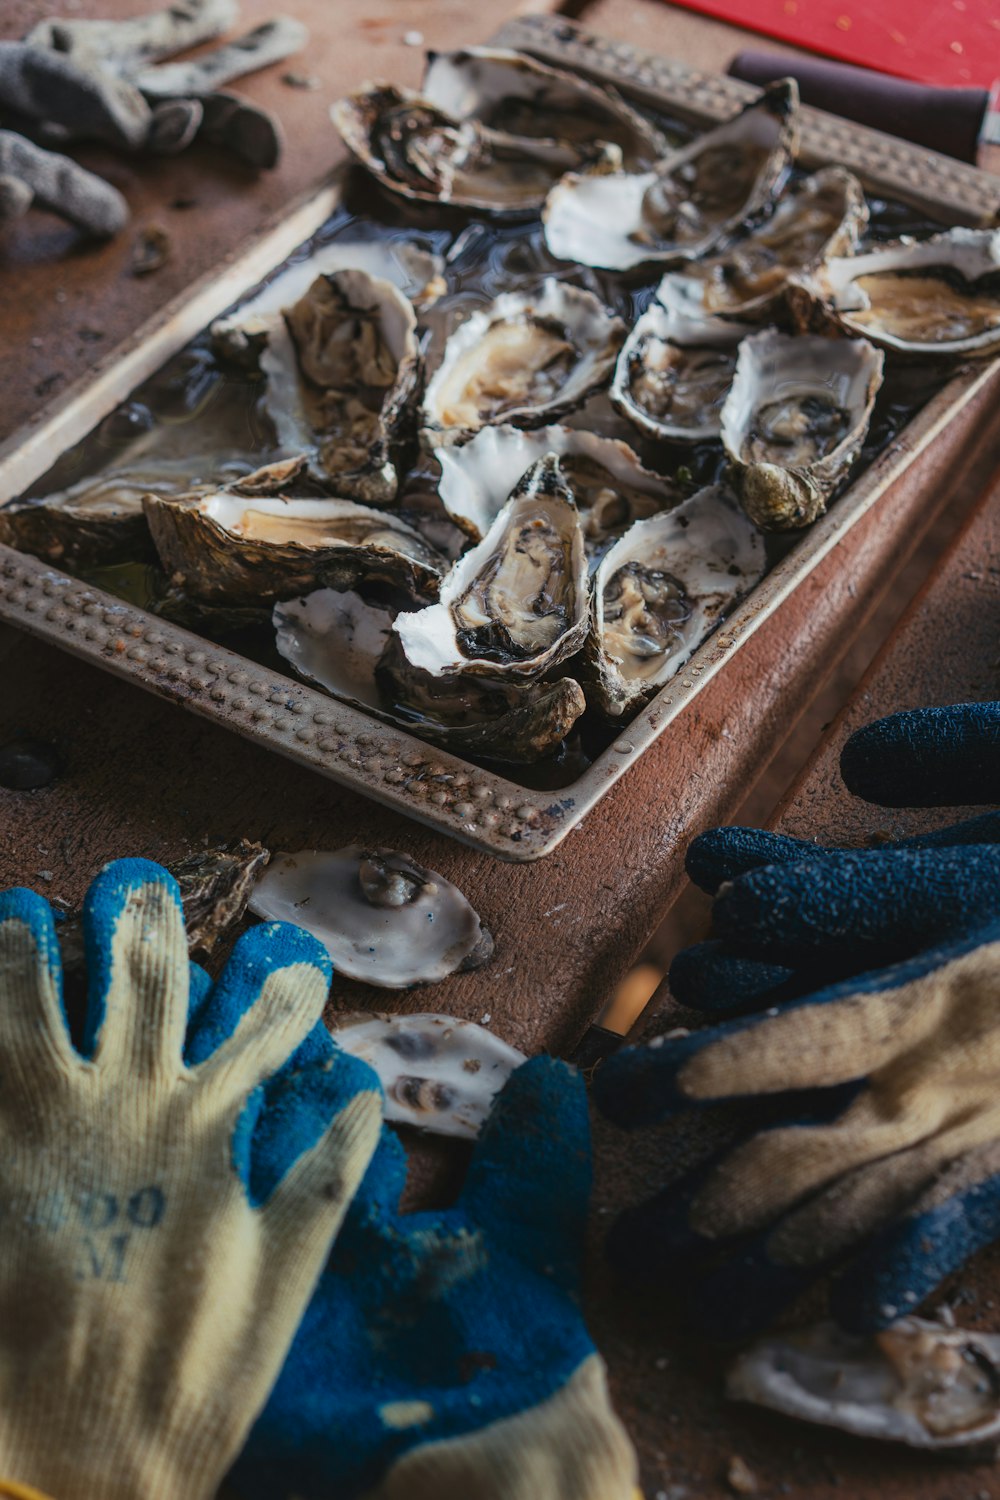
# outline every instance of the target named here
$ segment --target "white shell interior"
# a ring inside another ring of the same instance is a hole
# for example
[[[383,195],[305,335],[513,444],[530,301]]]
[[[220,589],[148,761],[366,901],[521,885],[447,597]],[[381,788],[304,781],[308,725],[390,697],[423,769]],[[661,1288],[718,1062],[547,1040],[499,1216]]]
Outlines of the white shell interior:
[[[477,1024],[437,1014],[388,1015],[363,1013],[336,1015],[331,1027],[337,1044],[374,1067],[385,1091],[385,1119],[411,1125],[439,1134],[469,1138],[477,1136],[497,1094],[514,1070],[526,1060],[525,1055]]]
[[[299,673],[342,698],[379,710],[383,707],[373,672],[391,631],[393,611],[369,604],[353,591],[319,589],[302,598],[278,603],[273,612],[277,650]]]
[[[383,512],[350,501],[271,498],[249,498],[224,491],[216,491],[197,501],[197,509],[235,539],[259,543],[324,549],[345,545],[357,545],[390,550],[425,563],[431,553],[419,533],[402,521]]]
[[[697,441],[718,436],[720,429],[721,403],[709,402],[706,376],[714,392],[722,380],[722,389],[727,391],[736,367],[736,348],[748,332],[746,326],[719,318],[691,316],[665,307],[655,299],[635,324],[619,356],[610,393],[614,406],[641,430],[657,438],[685,441]],[[703,389],[706,394],[700,418],[693,410],[685,413],[680,399],[659,416],[636,397],[634,359],[668,362],[677,380],[674,389],[680,397],[686,383],[690,391]]]

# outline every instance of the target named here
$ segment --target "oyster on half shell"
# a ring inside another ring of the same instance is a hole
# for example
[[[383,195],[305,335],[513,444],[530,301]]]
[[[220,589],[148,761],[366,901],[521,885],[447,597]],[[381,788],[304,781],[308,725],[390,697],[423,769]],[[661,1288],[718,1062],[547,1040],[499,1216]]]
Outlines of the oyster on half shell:
[[[1000,1336],[909,1317],[870,1337],[848,1335],[831,1322],[764,1339],[739,1355],[727,1375],[727,1394],[733,1399],[765,1406],[801,1420],[841,1429],[859,1436],[897,1442],[921,1449],[957,1449],[995,1443],[1000,1435]]]
[[[611,403],[642,432],[661,440],[694,442],[719,436],[721,411],[735,373],[738,345],[747,332],[746,326],[720,318],[702,317],[695,321],[670,311],[654,300],[636,323],[619,357],[610,391]]]
[[[760,97],[728,121],[660,160],[652,170],[641,173],[623,173],[604,163],[583,174],[570,173],[549,193],[543,213],[546,244],[553,256],[580,264],[621,271],[653,262],[681,262],[701,256],[735,232],[771,201],[798,147],[797,84],[790,78],[771,84]]]
[[[442,582],[438,603],[418,612],[399,614],[393,627],[411,664],[436,676],[465,673],[533,680],[574,654],[586,635],[588,606],[587,564],[578,512],[555,455],[548,454],[525,473],[481,542],[463,555]]]
[[[607,311],[593,294],[551,277],[534,293],[508,292],[467,319],[448,337],[439,366],[428,384],[423,407],[424,440],[432,447],[464,439],[484,426],[504,422],[530,428],[542,425],[581,405],[609,377],[625,334],[625,324]]]
[[[828,497],[847,474],[858,455],[869,426],[875,398],[882,381],[884,356],[864,339],[837,339],[811,335],[791,336],[768,329],[745,339],[740,346],[735,376],[721,413],[721,435],[731,463],[732,482],[749,517],[764,530],[796,529],[810,524],[825,510]]]
[[[585,650],[587,685],[600,709],[612,719],[630,712],[652,697],[677,671],[723,617],[763,576],[765,561],[762,537],[722,486],[703,488],[670,512],[638,522],[606,553],[593,580],[590,630]]]

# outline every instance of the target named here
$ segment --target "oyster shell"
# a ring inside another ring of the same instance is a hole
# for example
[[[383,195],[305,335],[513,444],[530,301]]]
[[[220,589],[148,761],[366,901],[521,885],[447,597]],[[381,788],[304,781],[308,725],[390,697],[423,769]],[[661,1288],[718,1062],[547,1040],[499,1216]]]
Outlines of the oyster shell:
[[[771,84],[760,97],[728,121],[660,160],[653,170],[632,175],[602,164],[584,174],[569,173],[550,193],[542,210],[546,243],[553,256],[580,264],[621,271],[654,262],[681,262],[702,256],[769,204],[798,146],[798,87],[792,78]]]
[[[842,328],[886,348],[924,357],[941,358],[993,355],[1000,347],[1000,229],[980,230],[956,228],[918,242],[905,239],[858,256],[827,259],[811,277],[796,278],[789,289],[797,319],[804,328],[830,317]]]
[[[304,593],[325,584],[348,589],[362,579],[382,580],[404,589],[433,591],[447,564],[414,529],[390,514],[338,499],[253,498],[228,489],[171,500],[150,494],[144,498],[146,516],[164,571],[192,597],[209,603],[258,605]]]
[[[638,170],[665,154],[666,141],[650,122],[630,107],[610,85],[596,86],[578,75],[548,66],[523,53],[481,46],[448,53],[431,53],[421,88],[422,96],[460,122],[472,118],[489,129],[510,137],[556,141],[573,149],[577,166],[593,157],[596,141],[617,148],[619,160],[626,170]]]
[[[483,428],[465,444],[434,450],[442,472],[437,494],[451,517],[471,536],[481,541],[526,469],[549,453],[555,453],[576,503],[588,551],[603,545],[608,538],[635,520],[652,515],[680,501],[682,493],[673,482],[645,468],[625,442],[567,426],[551,426],[528,432],[506,425]]]
[[[307,293],[318,277],[347,269],[363,270],[375,279],[393,283],[420,312],[429,307],[445,292],[444,258],[401,240],[379,241],[339,241],[315,251],[305,260],[292,265],[236,309],[213,322],[210,331],[214,351],[222,358],[251,369],[259,368],[259,358],[274,328],[282,323],[282,313]]]
[[[619,357],[609,396],[616,409],[644,433],[661,440],[696,441],[719,436],[721,411],[735,372],[738,346],[747,331],[744,325],[709,316],[694,322],[664,308],[655,300],[637,321]]]
[[[339,1046],[370,1064],[379,1076],[385,1095],[384,1115],[387,1121],[412,1125],[437,1134],[476,1138],[492,1107],[493,1100],[513,1071],[526,1060],[525,1055],[474,1023],[439,1014],[392,1015],[367,1012],[337,1013],[331,1018],[330,1029]]]
[[[462,892],[443,877],[397,851],[354,845],[331,851],[309,851],[275,855],[250,897],[250,909],[263,919],[294,922],[310,931],[327,949],[336,972],[381,987],[398,989],[441,980],[458,969],[478,968],[492,956],[492,939]]]
[[[737,1357],[727,1376],[727,1393],[734,1399],[762,1405],[806,1421],[834,1427],[859,1435],[927,1449],[954,1449],[995,1442],[1000,1435],[1000,1336],[910,1317],[869,1338],[850,1336],[830,1322],[761,1341]]]
[[[273,614],[277,649],[301,677],[399,727],[415,730],[424,739],[457,753],[527,764],[555,751],[586,707],[583,691],[575,680],[566,677],[551,683],[496,682],[486,678],[435,678],[409,665],[392,628],[395,610],[368,602],[355,592],[320,589],[303,598],[276,605]]]
[[[593,294],[549,276],[536,293],[506,293],[467,319],[447,339],[440,365],[427,386],[423,411],[425,438],[433,447],[463,439],[487,425],[501,422],[529,428],[539,426],[579,406],[609,377],[625,334],[625,323],[610,314]]]
[[[385,503],[396,498],[399,468],[415,435],[414,410],[423,378],[413,306],[394,285],[355,268],[318,276],[305,294],[284,311],[283,322],[270,330],[258,364],[267,381],[265,405],[284,451],[310,454],[316,473],[342,497]]]
[[[441,584],[439,603],[417,612],[400,614],[393,623],[409,662],[435,676],[464,672],[528,680],[536,678],[575,653],[586,635],[588,607],[587,566],[578,512],[554,454],[548,454],[525,473],[482,541],[461,557]]]
[[[829,257],[852,255],[870,214],[860,182],[843,167],[827,167],[809,176],[780,198],[773,212],[718,255],[667,272],[657,290],[657,300],[670,310],[689,318],[719,317],[764,320],[782,299],[790,277],[808,274]]]
[[[870,422],[875,397],[882,381],[883,355],[864,339],[832,339],[808,335],[795,337],[769,330],[747,337],[740,346],[735,376],[721,413],[721,438],[732,463],[732,481],[749,516],[764,530],[784,530],[805,527],[824,512],[829,495],[846,476],[859,453]]]
[[[590,631],[585,649],[586,679],[594,702],[612,719],[630,712],[654,695],[683,664],[736,602],[763,577],[765,558],[762,537],[722,486],[703,488],[670,512],[638,522],[607,552],[593,579]]]

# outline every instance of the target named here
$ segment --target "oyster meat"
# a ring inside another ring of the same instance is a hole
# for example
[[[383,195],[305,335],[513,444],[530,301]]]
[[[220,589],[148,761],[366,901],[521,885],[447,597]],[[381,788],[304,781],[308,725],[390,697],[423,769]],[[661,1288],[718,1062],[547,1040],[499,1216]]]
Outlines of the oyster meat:
[[[583,174],[569,173],[549,193],[543,213],[546,244],[554,257],[590,266],[621,271],[653,262],[682,262],[705,254],[769,204],[798,148],[797,85],[789,78],[770,85],[759,98],[727,122],[660,160],[652,170],[640,173],[620,172],[602,163]]]
[[[629,713],[653,696],[690,656],[737,601],[764,576],[765,558],[761,535],[720,485],[703,489],[667,513],[638,522],[607,552],[594,577],[590,630],[585,651],[587,685],[601,711],[613,718]]]
[[[982,230],[956,228],[921,241],[903,240],[860,255],[827,259],[811,277],[797,278],[790,288],[796,316],[803,327],[830,316],[842,328],[888,349],[934,358],[994,355],[1000,347],[1000,229]]]
[[[466,672],[528,680],[536,678],[575,653],[586,635],[588,606],[587,565],[578,513],[555,454],[548,454],[525,473],[482,541],[461,557],[442,583],[438,603],[418,612],[400,614],[393,624],[409,662],[435,676]]]
[[[527,1058],[478,1024],[439,1014],[390,1015],[370,1012],[335,1013],[329,1026],[336,1041],[345,1050],[367,1062],[377,1072],[385,1094],[385,1119],[396,1123],[412,1125],[436,1134],[475,1138],[489,1114],[494,1099],[511,1074]]]
[[[765,1406],[799,1419],[841,1429],[860,1436],[897,1442],[924,1449],[957,1449],[995,1443],[1000,1435],[1000,1336],[908,1316],[870,1338],[848,1335],[831,1322],[762,1340],[738,1356],[727,1376],[727,1393],[733,1399]]]
[[[258,364],[267,381],[265,403],[281,446],[287,452],[311,454],[317,474],[341,496],[375,503],[393,501],[398,487],[398,470],[415,438],[415,408],[422,381],[422,366],[416,334],[416,315],[410,302],[396,287],[361,270],[345,269],[317,277],[305,294],[284,311],[283,322],[270,330]]]
[[[625,335],[625,324],[607,311],[593,294],[549,277],[537,293],[506,293],[467,319],[448,337],[439,367],[428,384],[423,409],[425,437],[430,446],[459,441],[489,424],[506,422],[521,427],[537,427],[579,406],[608,379]]]
[[[661,440],[696,441],[719,436],[721,411],[735,372],[738,346],[747,331],[744,325],[706,316],[695,322],[668,310],[655,300],[636,323],[620,354],[609,396],[615,408],[645,434]]]
[[[852,255],[869,218],[869,210],[860,182],[842,167],[827,167],[804,179],[793,191],[782,195],[773,212],[718,255],[666,272],[656,296],[665,307],[689,318],[721,317],[761,320],[773,312],[783,296],[790,277],[808,274],[829,257]]]
[[[684,497],[673,482],[645,468],[631,448],[622,441],[566,426],[550,426],[530,432],[501,425],[483,428],[465,444],[434,450],[442,472],[437,493],[449,514],[463,530],[479,541],[487,532],[525,470],[549,453],[555,453],[578,508],[588,553],[596,549],[634,521],[666,509]]]
[[[276,855],[251,895],[250,909],[263,919],[293,922],[311,932],[327,949],[336,972],[381,987],[398,989],[441,980],[457,970],[479,968],[492,956],[493,940],[460,890],[442,876],[397,851],[354,845],[331,851],[313,851]]]
[[[882,382],[883,355],[864,339],[834,339],[808,335],[794,337],[769,330],[747,337],[740,346],[735,376],[721,413],[721,436],[732,465],[733,484],[747,513],[763,530],[787,530],[809,525],[825,510],[828,496],[843,481],[859,453],[870,422],[875,397]]]
[[[392,515],[340,499],[255,498],[231,489],[171,500],[150,494],[143,499],[147,518],[164,571],[192,597],[209,603],[258,605],[304,593],[323,585],[351,588],[361,580],[379,580],[404,589],[434,591],[446,563],[412,527]]]

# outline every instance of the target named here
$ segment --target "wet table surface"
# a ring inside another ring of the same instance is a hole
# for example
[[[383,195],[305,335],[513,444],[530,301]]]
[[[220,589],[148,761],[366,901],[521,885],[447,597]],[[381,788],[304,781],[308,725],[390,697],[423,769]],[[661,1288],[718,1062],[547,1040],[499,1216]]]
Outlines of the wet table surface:
[[[863,841],[880,815],[851,804],[836,781],[836,749],[849,727],[896,707],[996,694],[998,597],[996,507],[990,480],[1000,455],[995,378],[643,757],[553,855],[533,865],[511,866],[467,849],[28,638],[0,628],[0,742],[21,734],[55,743],[63,766],[54,784],[31,794],[0,790],[0,885],[24,882],[75,905],[102,862],[129,853],[169,862],[211,842],[245,836],[279,850],[369,842],[401,848],[462,886],[497,939],[492,964],[427,991],[376,997],[378,1008],[437,1009],[482,1022],[525,1051],[571,1052],[684,886],[683,851],[691,835],[731,817],[874,617],[885,629],[887,595],[915,555],[910,580],[933,560],[923,539],[955,533],[960,539],[816,754],[779,819],[786,831],[846,842]],[[416,82],[423,51],[403,41],[414,30],[432,47],[476,41],[514,12],[545,7],[501,5],[484,21],[473,8],[446,0],[387,0],[385,5],[297,0],[285,6],[313,29],[307,70],[324,81],[316,93],[281,84],[282,66],[236,86],[281,114],[289,149],[279,173],[257,179],[205,151],[142,166],[95,151],[86,158],[124,189],[133,207],[133,227],[107,247],[83,249],[58,222],[35,214],[5,232],[0,253],[0,440],[199,275],[236,253],[245,237],[330,170],[339,153],[326,113],[329,99],[372,76]],[[593,1329],[610,1362],[615,1393],[641,1452],[646,1493],[681,1500],[732,1493],[725,1476],[729,1458],[739,1452],[758,1477],[761,1494],[969,1497],[1000,1493],[988,1470],[954,1472],[724,1407],[714,1361],[675,1338],[667,1314],[609,1283],[597,1243],[612,1211],[655,1181],[656,1145],[598,1126],[598,1180],[589,1302]],[[588,27],[705,67],[723,68],[748,35],[651,0],[598,0],[580,15]],[[128,273],[131,236],[153,222],[169,228],[174,254],[158,275],[137,280]],[[58,7],[11,0],[0,16],[0,35],[15,37]],[[340,1008],[372,1007],[372,991],[339,981],[331,1003]],[[74,14],[129,14],[134,3],[86,0]],[[985,1311],[993,1272],[987,1256],[969,1277]],[[266,0],[243,0],[247,26],[269,15]],[[658,1025],[671,1021],[666,995],[653,1004]],[[450,1166],[424,1152],[424,1172]]]

